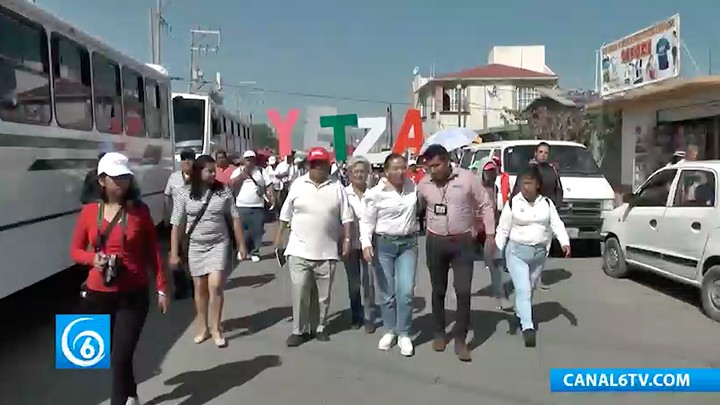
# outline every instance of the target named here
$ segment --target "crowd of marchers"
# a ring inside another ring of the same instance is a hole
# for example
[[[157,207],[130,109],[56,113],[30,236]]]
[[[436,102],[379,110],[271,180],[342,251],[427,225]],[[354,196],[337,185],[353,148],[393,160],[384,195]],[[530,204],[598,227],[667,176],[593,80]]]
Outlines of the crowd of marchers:
[[[457,167],[449,150],[433,144],[414,160],[399,154],[389,154],[379,169],[360,156],[336,163],[323,147],[310,148],[303,158],[291,156],[260,162],[254,151],[246,151],[241,162],[232,163],[224,151],[197,156],[190,149],[180,153],[181,169],[170,176],[166,189],[166,216],[170,231],[169,261],[176,299],[192,296],[196,310],[195,344],[210,340],[220,348],[227,345],[222,328],[225,277],[241,260],[259,261],[266,221],[277,219],[274,241],[277,265],[287,264],[292,289],[292,329],[286,344],[293,348],[311,340],[330,341],[327,325],[334,278],[341,262],[347,276],[352,326],[372,335],[379,326],[383,329],[377,348],[387,352],[396,345],[403,356],[414,356],[412,320],[420,235],[424,234],[426,264],[432,285],[433,350],[444,351],[451,341],[458,360],[472,361],[467,341],[474,261],[480,256],[489,271],[498,310],[515,311],[526,347],[536,346],[536,334],[532,316],[532,299],[554,236],[568,257],[570,253],[569,239],[556,207],[563,194],[558,173],[548,162],[550,145],[540,143],[526,169],[518,176],[512,197],[501,210],[496,207],[496,182],[500,163],[491,158],[477,162],[468,170]],[[89,174],[83,198],[84,205],[74,233],[71,254],[74,260],[91,268],[83,289],[82,312],[110,314],[112,322],[112,405],[140,404],[131,361],[154,294],[163,313],[169,309],[169,289],[149,208],[143,204],[126,157],[119,153],[107,153],[99,159],[97,169]],[[451,268],[457,305],[452,333],[446,332],[445,301]],[[509,299],[503,273],[508,273],[514,289],[514,301]],[[153,274],[156,291],[150,294]]]

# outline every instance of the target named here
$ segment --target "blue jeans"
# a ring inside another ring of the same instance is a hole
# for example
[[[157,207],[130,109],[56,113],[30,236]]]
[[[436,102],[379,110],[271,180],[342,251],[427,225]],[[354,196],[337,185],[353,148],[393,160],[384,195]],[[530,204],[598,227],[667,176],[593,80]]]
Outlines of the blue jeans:
[[[483,246],[483,261],[490,273],[493,298],[507,298],[507,292],[505,288],[504,265],[502,258],[502,251],[495,249],[493,253],[490,253],[487,246]]]
[[[344,262],[348,285],[348,290],[353,324],[367,323],[373,325],[377,322],[378,306],[375,300],[375,296],[374,277],[371,273],[369,263],[365,261],[362,254],[362,250],[358,249],[351,249],[348,256]]]
[[[517,315],[520,320],[522,330],[534,329],[532,317],[532,293],[538,281],[546,259],[547,251],[545,244],[535,245],[525,245],[509,241],[506,250],[506,262],[515,290],[515,310]]]
[[[376,278],[383,323],[389,333],[393,333],[402,336],[409,336],[411,327],[413,308],[413,293],[418,252],[417,239],[415,235],[396,237],[377,235],[375,244],[376,270]]]
[[[247,250],[249,255],[258,255],[261,247],[264,233],[264,223],[265,209],[261,207],[238,207],[238,210],[243,228]]]

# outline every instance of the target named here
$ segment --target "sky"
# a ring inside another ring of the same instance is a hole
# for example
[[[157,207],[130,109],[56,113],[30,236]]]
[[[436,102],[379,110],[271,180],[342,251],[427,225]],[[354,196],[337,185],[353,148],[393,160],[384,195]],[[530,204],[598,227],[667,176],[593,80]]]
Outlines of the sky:
[[[438,75],[484,64],[493,45],[545,45],[546,64],[558,74],[561,87],[594,89],[595,51],[605,42],[611,42],[677,13],[681,15],[680,36],[699,66],[699,73],[683,52],[683,75],[692,76],[709,72],[709,59],[715,59],[712,70],[720,74],[720,0],[673,1],[669,0],[606,0],[600,1],[556,0],[535,1],[519,0],[486,1],[474,0],[390,0],[303,0],[164,0],[163,14],[171,30],[163,34],[162,64],[175,76],[187,78],[189,74],[190,28],[221,29],[220,53],[200,59],[208,79],[219,69],[226,85],[255,80],[255,87],[268,89],[264,92],[226,87],[227,103],[234,106],[239,96],[242,111],[253,112],[257,121],[265,121],[265,109],[276,108],[284,114],[290,108],[304,108],[309,105],[335,106],[340,113],[356,113],[362,116],[383,116],[387,104],[312,98],[271,92],[307,93],[393,102],[393,110],[403,114],[411,95],[412,69],[418,66],[422,75],[428,75],[434,62]],[[37,4],[128,55],[149,62],[149,10],[157,0],[37,0]],[[175,83],[177,90],[186,91],[187,83]],[[709,58],[709,49],[718,56]]]

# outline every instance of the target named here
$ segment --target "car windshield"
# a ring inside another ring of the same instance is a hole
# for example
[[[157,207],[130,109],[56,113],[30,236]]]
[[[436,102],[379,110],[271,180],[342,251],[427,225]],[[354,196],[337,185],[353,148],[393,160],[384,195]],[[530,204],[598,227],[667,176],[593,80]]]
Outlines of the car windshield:
[[[560,175],[567,175],[602,176],[601,172],[590,151],[586,148],[582,146],[564,145],[552,145],[550,149],[549,162],[554,165]],[[511,174],[518,174],[528,163],[534,157],[535,145],[520,145],[505,148],[504,159],[505,171]]]

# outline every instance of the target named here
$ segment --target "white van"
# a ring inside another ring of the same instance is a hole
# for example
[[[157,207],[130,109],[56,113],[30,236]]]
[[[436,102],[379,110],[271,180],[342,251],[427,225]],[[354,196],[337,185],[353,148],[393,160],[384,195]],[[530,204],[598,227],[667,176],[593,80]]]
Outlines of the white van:
[[[584,240],[600,240],[603,220],[603,212],[614,210],[615,193],[600,171],[590,151],[582,144],[564,141],[544,141],[550,145],[550,161],[558,171],[563,188],[564,200],[559,212],[571,239]],[[537,140],[514,140],[483,143],[464,147],[460,167],[467,168],[474,162],[489,156],[500,157],[502,173],[508,174],[510,191],[513,188],[517,175],[529,162],[533,157],[536,146],[543,141]],[[501,192],[497,195],[498,207],[503,207],[503,197]],[[502,190],[502,175],[497,180],[498,189]]]

